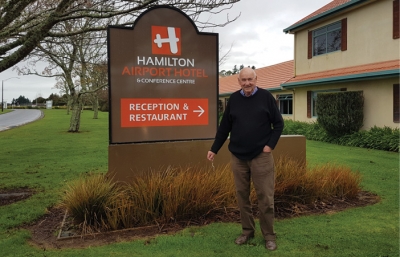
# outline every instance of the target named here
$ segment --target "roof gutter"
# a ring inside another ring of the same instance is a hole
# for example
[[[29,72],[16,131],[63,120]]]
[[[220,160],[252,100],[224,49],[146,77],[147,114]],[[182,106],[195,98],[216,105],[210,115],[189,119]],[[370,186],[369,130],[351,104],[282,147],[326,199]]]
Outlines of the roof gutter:
[[[342,11],[345,9],[349,8],[367,1],[370,1],[368,0],[351,0],[351,1],[331,9],[327,11],[312,17],[299,23],[297,23],[283,30],[286,34],[288,33],[292,33],[296,30],[300,29],[302,27],[306,26],[311,23],[315,21],[329,16]]]
[[[273,88],[267,88],[266,90],[273,92],[276,91],[282,91],[282,88],[280,87],[277,87]]]
[[[333,77],[302,81],[285,83],[281,84],[282,89],[286,89],[296,87],[310,86],[312,85],[325,84],[341,82],[348,82],[353,81],[368,80],[389,77],[397,77],[400,75],[400,71],[399,69],[395,69],[393,70],[389,70],[374,72],[364,73],[349,75]]]

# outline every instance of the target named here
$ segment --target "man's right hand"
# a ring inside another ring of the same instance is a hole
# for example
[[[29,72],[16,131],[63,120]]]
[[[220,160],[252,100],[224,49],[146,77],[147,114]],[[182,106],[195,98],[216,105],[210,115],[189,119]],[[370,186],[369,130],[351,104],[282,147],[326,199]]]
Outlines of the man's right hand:
[[[215,153],[211,152],[213,151],[208,151],[207,155],[207,159],[210,161],[213,161],[215,156]]]

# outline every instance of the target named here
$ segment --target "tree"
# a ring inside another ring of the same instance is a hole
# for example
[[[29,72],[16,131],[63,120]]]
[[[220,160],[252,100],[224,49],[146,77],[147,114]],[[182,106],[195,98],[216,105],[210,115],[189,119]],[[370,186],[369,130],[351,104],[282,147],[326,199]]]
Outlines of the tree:
[[[237,64],[236,66],[235,64],[232,70],[232,74],[236,74],[240,71],[237,69]]]
[[[240,70],[241,70],[245,67],[244,66],[242,63],[239,67],[239,70],[235,64],[232,70],[227,70],[229,71],[224,70],[220,71],[219,75],[223,77],[228,76],[235,75],[233,74],[238,74]],[[253,70],[257,68],[254,65],[252,66],[251,67]],[[246,66],[248,67],[250,68],[250,66]]]
[[[108,92],[108,75],[107,71],[108,67],[106,62],[102,63],[104,64],[92,65],[90,67],[90,71],[87,73],[90,74],[89,80],[90,78],[90,85],[92,90],[95,90],[94,93],[87,95],[87,100],[92,103],[94,113],[93,118],[96,119],[98,118],[99,101],[99,97],[103,95],[105,90],[106,91]]]
[[[11,103],[13,105],[23,105],[31,103],[29,102],[31,101],[27,98],[25,98],[25,96],[20,95],[17,99],[13,99]]]
[[[233,44],[231,44],[230,48],[225,52],[224,53],[223,46],[221,43],[219,46],[219,55],[220,53],[219,66],[220,66],[224,64],[228,58],[233,46]]]
[[[222,70],[219,72],[219,76],[223,77],[227,76],[226,73],[227,75],[227,71],[226,70]]]
[[[7,37],[4,42],[8,43],[12,48],[7,49],[7,45],[0,47],[0,73],[3,65],[6,69],[10,63],[14,66],[14,60],[21,60],[20,56],[29,56],[30,67],[25,67],[18,70],[24,74],[35,74],[41,76],[56,76],[58,81],[57,86],[61,87],[68,96],[68,107],[71,107],[72,113],[68,132],[78,132],[80,124],[80,114],[83,106],[82,102],[83,98],[90,100],[95,107],[94,119],[97,114],[97,97],[95,93],[107,85],[107,78],[96,75],[96,67],[107,62],[99,57],[106,56],[104,47],[106,36],[104,32],[109,24],[119,24],[126,25],[133,24],[134,20],[147,8],[161,1],[134,1],[122,0],[118,1],[86,0],[60,0],[61,2],[45,0],[35,1],[24,1],[22,2],[37,3],[40,8],[27,4],[23,10],[26,15],[17,19],[16,23],[20,22],[20,29],[26,28],[24,17],[30,17],[41,24],[30,24],[31,28],[41,28],[35,35],[35,47],[24,52],[25,43],[29,45],[31,38],[20,37],[16,34],[0,34],[0,43],[3,36]],[[209,12],[216,8],[235,3],[240,0],[222,0],[217,2],[209,0],[196,1],[190,0],[183,1],[163,0],[162,4],[170,4],[180,9],[196,20],[202,12]],[[49,66],[42,72],[31,70],[39,60],[49,62]],[[215,24],[198,22],[201,28],[219,26]],[[11,33],[15,28],[14,23],[9,23],[7,28]],[[43,13],[41,8],[49,8],[49,15]],[[2,11],[10,11],[8,4]],[[49,27],[45,29],[42,25],[48,23]],[[19,47],[11,44],[19,42]],[[53,15],[52,22],[47,19]],[[228,18],[226,24],[233,21]],[[33,30],[28,30],[28,35]],[[66,108],[68,113],[70,108]]]
[[[62,38],[58,38],[52,41],[45,40],[30,54],[30,58],[26,67],[18,69],[21,74],[33,74],[38,76],[55,77],[58,81],[56,86],[61,88],[66,94],[68,99],[67,103],[67,114],[71,110],[71,114],[69,132],[78,132],[80,125],[80,117],[84,104],[84,100],[92,102],[95,111],[94,118],[97,118],[97,98],[96,91],[107,86],[107,68],[105,56],[107,56],[106,49],[106,36],[105,31],[94,31]],[[78,20],[68,21],[63,24],[59,24],[54,30],[60,33],[68,33],[85,28],[89,28],[94,25],[95,20],[88,18]],[[48,62],[48,66],[41,72],[35,70],[36,63],[41,62]]]
[[[145,0],[141,1],[129,0],[117,0],[113,1],[95,0],[9,0],[0,2],[0,73],[15,65],[27,57],[42,41],[57,41],[57,39],[74,36],[89,32],[105,30],[107,27],[107,21],[113,17],[118,17],[120,25],[132,25],[136,18],[144,11],[149,8],[158,4],[171,5],[177,7],[186,13],[195,21],[197,21],[200,15],[206,13],[220,13],[229,9],[235,3],[240,0],[184,0],[180,1],[172,0]],[[89,27],[83,27],[79,29],[68,31],[55,30],[55,28],[81,19],[91,19],[95,21],[93,26]],[[227,16],[227,22],[220,24],[214,24],[207,22],[197,22],[200,29],[218,26],[223,26],[233,21],[238,17],[231,19]]]
[[[45,103],[46,101],[46,99],[41,96],[38,97],[34,99],[33,99],[32,103],[36,104]]]
[[[98,96],[99,106],[101,111],[109,111],[109,97],[108,90],[103,89],[98,91]]]
[[[52,100],[53,102],[53,106],[59,106],[66,105],[66,103],[67,103],[65,99],[57,94],[53,94],[53,93],[49,96],[48,100]]]

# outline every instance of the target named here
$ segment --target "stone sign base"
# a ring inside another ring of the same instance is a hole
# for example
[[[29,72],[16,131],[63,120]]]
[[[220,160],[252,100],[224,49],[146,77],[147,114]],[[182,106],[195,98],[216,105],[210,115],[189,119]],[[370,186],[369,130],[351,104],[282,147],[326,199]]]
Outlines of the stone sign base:
[[[108,171],[107,176],[113,178],[114,181],[119,181],[128,182],[135,177],[152,170],[162,170],[171,167],[192,167],[198,165],[211,168],[211,162],[206,159],[206,155],[214,140],[196,140],[194,141],[183,141],[167,142],[145,143],[114,145],[109,145],[108,158]],[[304,136],[298,135],[282,135],[277,145],[273,151],[274,159],[284,156],[292,159],[298,161],[300,165],[306,163],[306,140]],[[228,147],[228,140],[216,156],[214,162],[216,168],[229,164],[231,156]]]

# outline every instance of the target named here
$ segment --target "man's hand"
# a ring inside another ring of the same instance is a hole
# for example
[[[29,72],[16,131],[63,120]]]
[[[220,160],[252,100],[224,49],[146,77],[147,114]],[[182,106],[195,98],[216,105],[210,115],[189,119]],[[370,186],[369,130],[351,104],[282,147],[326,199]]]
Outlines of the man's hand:
[[[265,145],[263,149],[263,152],[272,152],[272,149],[267,145]]]
[[[213,161],[215,156],[215,153],[211,152],[213,151],[208,151],[207,155],[207,159],[210,161]]]

